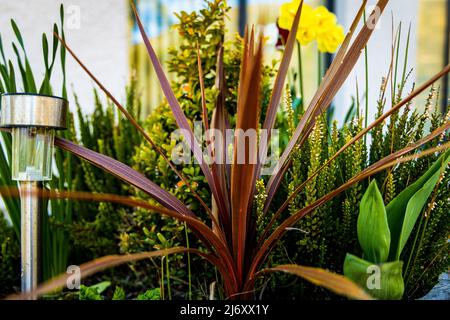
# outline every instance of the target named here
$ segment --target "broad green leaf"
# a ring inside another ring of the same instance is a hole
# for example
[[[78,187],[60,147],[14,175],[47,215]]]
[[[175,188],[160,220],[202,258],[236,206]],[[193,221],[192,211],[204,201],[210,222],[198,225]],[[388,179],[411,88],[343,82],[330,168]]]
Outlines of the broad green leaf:
[[[450,161],[450,149],[446,153],[441,156],[425,174],[403,191],[395,198],[390,202],[386,209],[390,232],[391,232],[391,246],[389,256],[390,261],[398,260],[406,242],[408,239],[420,213],[425,205],[436,184],[443,169],[447,166]]]
[[[368,261],[359,258],[351,254],[347,254],[344,263],[344,275],[366,290],[369,294],[378,299],[385,300],[398,300],[402,298],[404,291],[404,283],[402,273],[403,261],[398,261],[379,264],[374,264]]]
[[[390,233],[384,204],[382,196],[377,186],[376,180],[373,180],[366,191],[360,203],[360,211],[357,223],[357,232],[359,242],[363,250],[365,259],[374,263],[379,263],[386,262],[389,254],[390,242]]]
[[[406,210],[405,217],[400,235],[397,256],[401,256],[400,255],[410,235],[419,216],[436,186],[439,182],[441,174],[443,173],[450,159],[450,155],[447,160],[445,165],[435,172],[432,177],[428,180],[420,190],[416,192],[412,198],[408,202]]]

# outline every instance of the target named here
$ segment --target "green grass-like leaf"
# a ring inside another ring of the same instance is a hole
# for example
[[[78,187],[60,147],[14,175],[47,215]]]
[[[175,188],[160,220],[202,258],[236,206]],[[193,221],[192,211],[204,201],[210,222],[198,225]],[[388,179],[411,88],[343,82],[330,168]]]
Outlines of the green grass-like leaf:
[[[391,247],[389,255],[389,261],[398,260],[405,245],[410,235],[419,215],[437,183],[442,172],[442,168],[446,167],[450,161],[450,151],[446,151],[438,160],[424,175],[393,199],[386,208],[391,236]]]

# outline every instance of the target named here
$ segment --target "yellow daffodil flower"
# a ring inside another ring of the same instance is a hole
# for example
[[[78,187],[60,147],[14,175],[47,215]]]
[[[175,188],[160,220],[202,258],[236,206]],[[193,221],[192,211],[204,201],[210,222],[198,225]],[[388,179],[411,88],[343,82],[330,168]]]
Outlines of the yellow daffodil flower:
[[[344,31],[343,27],[339,25],[335,25],[334,27],[330,28],[325,32],[320,34],[317,40],[318,42],[318,48],[320,52],[334,53],[342,43],[345,37]]]
[[[314,9],[310,6],[304,3],[303,6],[298,31],[296,37],[301,45],[306,45],[317,39],[318,47],[321,52],[327,52],[331,53],[335,52],[344,39],[345,35],[342,26],[338,25],[336,16],[332,13],[324,6],[320,6]],[[285,3],[280,7],[280,15],[278,21],[278,26],[282,29],[290,31],[298,8],[301,0],[292,0],[291,2]]]
[[[320,6],[314,10],[315,16],[316,14],[318,28],[317,33],[320,34],[326,32],[329,28],[334,28],[337,22],[337,19],[335,15],[329,11],[328,10],[325,6]]]
[[[304,3],[300,20],[299,29],[297,35],[297,39],[302,45],[306,45],[315,39],[317,35],[317,24],[318,20],[316,19],[314,11],[312,7]],[[300,0],[295,0],[291,2],[283,4],[280,8],[280,16],[278,22],[279,27],[286,30],[290,30],[292,26],[296,13],[300,3]]]

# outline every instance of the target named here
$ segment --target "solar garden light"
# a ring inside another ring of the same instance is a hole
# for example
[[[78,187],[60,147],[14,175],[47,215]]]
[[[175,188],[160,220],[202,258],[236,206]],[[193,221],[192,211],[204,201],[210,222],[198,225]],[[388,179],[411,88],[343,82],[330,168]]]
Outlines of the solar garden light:
[[[12,179],[19,182],[20,186],[21,208],[21,283],[22,292],[27,292],[37,287],[40,270],[40,240],[41,198],[38,193],[42,182],[52,180],[52,165],[55,131],[66,129],[66,115],[69,103],[64,99],[57,97],[24,93],[14,93],[1,95],[1,108],[0,127],[11,128],[12,138],[12,155],[10,165],[12,169]]]

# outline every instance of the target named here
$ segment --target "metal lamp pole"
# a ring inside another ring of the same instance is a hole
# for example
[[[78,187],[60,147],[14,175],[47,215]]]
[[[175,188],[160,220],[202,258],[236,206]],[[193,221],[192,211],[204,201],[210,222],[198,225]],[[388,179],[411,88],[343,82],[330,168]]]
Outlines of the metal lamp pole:
[[[22,292],[29,292],[36,288],[40,277],[40,262],[41,199],[39,192],[42,182],[52,180],[52,163],[54,144],[55,130],[61,130],[66,129],[66,117],[68,106],[67,100],[57,97],[24,93],[15,93],[1,95],[1,108],[0,127],[12,128],[12,155],[11,159],[12,179],[19,182],[20,187],[21,205],[21,284]]]

